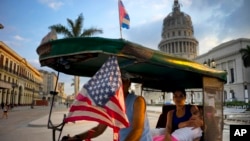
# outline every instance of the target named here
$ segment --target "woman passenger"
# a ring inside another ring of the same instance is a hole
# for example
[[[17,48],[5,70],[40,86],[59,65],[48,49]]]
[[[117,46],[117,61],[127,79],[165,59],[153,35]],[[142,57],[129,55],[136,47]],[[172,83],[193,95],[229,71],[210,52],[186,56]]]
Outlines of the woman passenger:
[[[171,135],[175,130],[186,127],[194,127],[190,129],[192,130],[202,126],[203,124],[203,122],[200,116],[191,116],[199,113],[199,110],[197,106],[193,105],[185,105],[186,95],[186,93],[184,89],[178,89],[173,91],[173,100],[176,106],[176,109],[168,112],[167,117],[166,129],[165,141],[173,141],[177,139],[172,135]],[[198,136],[193,138],[196,140],[195,138],[197,138],[199,140],[200,135],[196,135]]]

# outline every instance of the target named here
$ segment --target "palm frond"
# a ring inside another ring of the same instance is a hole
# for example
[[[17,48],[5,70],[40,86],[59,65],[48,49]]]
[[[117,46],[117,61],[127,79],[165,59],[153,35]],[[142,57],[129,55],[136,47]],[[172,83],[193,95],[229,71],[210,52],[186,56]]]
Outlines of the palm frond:
[[[48,28],[52,30],[53,29],[57,32],[55,33],[62,34],[66,37],[70,37],[68,38],[72,37],[72,35],[70,31],[64,26],[60,24],[55,25],[51,26]]]
[[[83,25],[83,21],[84,19],[82,13],[81,13],[75,21],[74,30],[73,31],[76,36],[79,37],[81,33]]]
[[[81,13],[75,21],[74,23],[71,19],[67,19],[67,21],[69,28],[67,28],[64,26],[60,24],[54,25],[49,27],[50,29],[54,29],[58,34],[64,34],[65,38],[78,37],[92,36],[93,35],[98,33],[102,33],[102,30],[100,29],[92,28],[83,30],[82,34],[81,32],[83,27],[83,21],[84,19],[82,13]]]
[[[73,35],[71,31],[73,31],[74,27],[74,23],[71,19],[67,19],[67,23],[70,30],[69,30],[71,33]]]
[[[81,35],[81,37],[88,37],[98,33],[100,33],[100,34],[104,32],[100,29],[92,28],[88,28],[90,29],[85,29]]]
[[[248,44],[246,48],[239,49],[241,50],[239,51],[242,55],[242,57],[243,63],[245,67],[250,67],[250,47]]]

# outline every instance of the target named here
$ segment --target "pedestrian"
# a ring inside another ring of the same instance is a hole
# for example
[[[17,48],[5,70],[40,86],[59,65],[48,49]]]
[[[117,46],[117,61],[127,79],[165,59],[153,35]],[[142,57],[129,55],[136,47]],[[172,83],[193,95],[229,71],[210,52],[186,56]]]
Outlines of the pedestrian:
[[[2,118],[4,118],[4,116],[7,120],[8,118],[8,107],[6,103],[3,109],[3,113]]]
[[[2,111],[4,107],[4,103],[2,101],[1,105]]]

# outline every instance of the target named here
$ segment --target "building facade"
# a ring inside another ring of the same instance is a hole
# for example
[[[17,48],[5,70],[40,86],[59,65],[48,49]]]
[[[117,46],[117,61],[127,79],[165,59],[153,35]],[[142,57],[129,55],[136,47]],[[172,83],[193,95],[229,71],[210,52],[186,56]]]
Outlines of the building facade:
[[[42,89],[42,93],[41,93],[44,98],[44,99],[49,100],[51,99],[51,95],[50,93],[51,91],[55,91],[55,88],[56,83],[57,79],[57,75],[53,72],[49,72],[44,70],[39,70],[39,71],[43,77]],[[57,92],[59,90],[57,89],[56,89]]]
[[[163,25],[162,32],[161,36],[162,38],[158,46],[159,50],[173,55],[185,58],[192,60],[193,59],[197,56],[198,48],[198,42],[195,38],[194,36],[194,32],[191,17],[187,14],[185,13],[180,10],[180,5],[178,1],[179,0],[174,0],[173,9],[171,13],[167,15],[163,21]]]
[[[61,104],[66,103],[67,99],[67,97],[64,91],[64,83],[63,82],[59,82],[58,85],[58,91],[57,102]]]
[[[42,77],[40,74],[40,72],[27,62],[27,60],[19,55],[13,50],[0,40],[0,103],[8,104],[13,105],[30,105],[35,100],[40,99],[40,98],[39,94],[42,82]]]
[[[80,88],[80,77],[78,76],[74,76],[73,83],[72,84],[74,87],[74,91],[75,97],[78,93]]]
[[[250,39],[243,38],[239,38],[239,39],[232,40],[221,44],[215,47],[206,53],[201,55],[194,59],[198,62],[208,66],[209,67],[213,67],[216,69],[223,70],[227,72],[227,80],[228,80],[224,85],[224,101],[244,101],[247,103],[249,102],[250,80],[250,68],[245,68],[243,64],[242,58],[242,54],[238,51],[243,48],[244,48],[248,45],[250,45]]]
[[[43,77],[43,82],[42,87],[43,85],[41,95],[43,98],[44,99],[51,102],[52,98],[53,95],[49,92],[54,91],[58,92],[54,99],[55,102],[59,104],[60,103],[65,103],[67,97],[64,91],[64,83],[62,82],[57,82],[57,74],[56,76],[55,72],[50,72],[43,70],[39,70],[39,71]]]

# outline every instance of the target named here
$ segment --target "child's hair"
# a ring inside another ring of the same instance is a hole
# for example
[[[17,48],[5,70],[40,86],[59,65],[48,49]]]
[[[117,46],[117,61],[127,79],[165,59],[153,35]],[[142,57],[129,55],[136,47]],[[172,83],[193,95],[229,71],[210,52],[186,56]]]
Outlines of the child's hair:
[[[202,119],[202,112],[197,106],[197,109],[193,110],[191,110],[192,115],[196,115]]]

